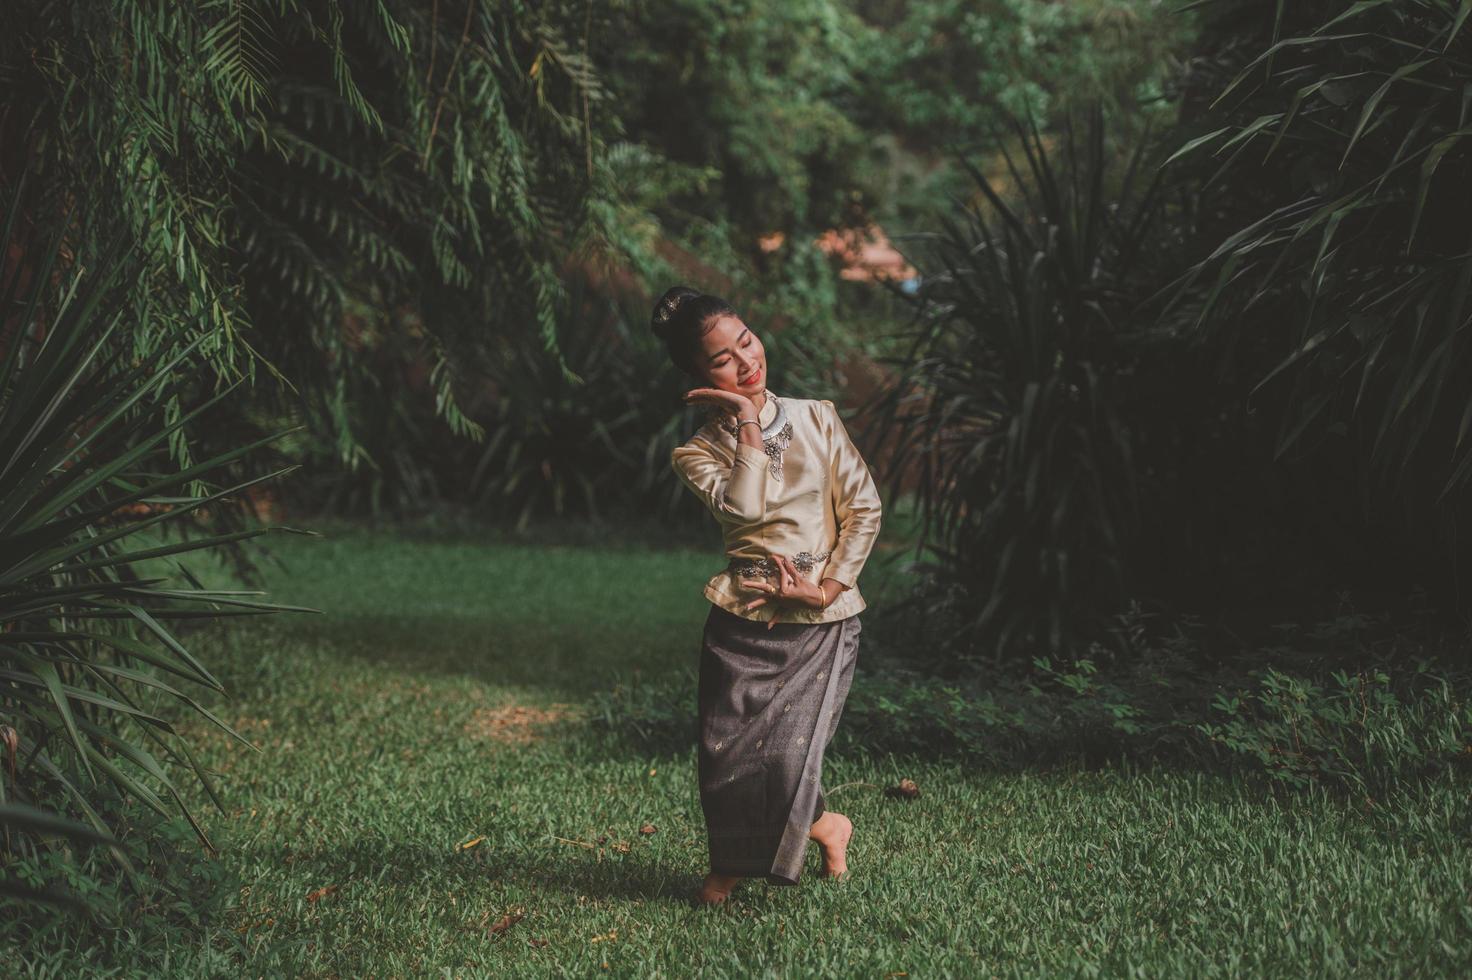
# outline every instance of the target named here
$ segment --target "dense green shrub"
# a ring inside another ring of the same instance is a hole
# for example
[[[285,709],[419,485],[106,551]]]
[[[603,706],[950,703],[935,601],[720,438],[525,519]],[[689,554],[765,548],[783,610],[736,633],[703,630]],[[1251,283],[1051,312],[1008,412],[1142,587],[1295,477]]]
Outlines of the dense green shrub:
[[[917,603],[939,633],[940,661],[1066,660],[1086,655],[1089,641],[1130,594],[1160,607],[1212,613],[1232,604],[1321,606],[1331,580],[1387,592],[1418,582],[1449,612],[1465,608],[1459,532],[1472,500],[1472,403],[1468,385],[1472,263],[1466,250],[1468,151],[1462,67],[1472,44],[1462,8],[1451,2],[1292,5],[1216,0],[1186,74],[1181,123],[1148,148],[1091,136],[1080,153],[1070,127],[1024,136],[1025,163],[1004,156],[992,173],[973,174],[984,208],[962,201],[920,264],[925,275],[912,354],[899,364],[878,422],[890,429],[898,452],[892,486],[916,482],[926,517]],[[1132,194],[1137,163],[1152,194]]]
[[[1165,408],[1152,395],[1161,377],[1180,369],[1157,357],[1152,372],[1142,350],[1165,343],[1144,307],[1175,261],[1180,228],[1171,223],[1157,165],[1161,146],[1145,138],[1124,149],[1113,141],[1104,113],[1096,108],[1077,129],[1071,120],[1058,140],[1017,123],[1022,160],[1004,152],[1011,187],[972,168],[978,203],[966,206],[932,243],[912,347],[897,363],[875,421],[893,437],[892,487],[913,467],[929,558],[919,568],[935,585],[921,600],[930,618],[955,624],[945,646],[958,658],[1003,662],[1050,651],[1069,654],[1122,602],[1131,581],[1128,559],[1142,525],[1140,485],[1151,479],[1153,459],[1141,459],[1134,444],[1139,430]]]
[[[0,946],[36,972],[53,963],[74,971],[83,962],[98,971],[116,970],[119,951],[124,951],[137,975],[168,975],[180,970],[196,976],[228,971],[229,949],[213,948],[199,939],[228,918],[239,903],[243,881],[224,859],[199,852],[193,828],[182,818],[169,819],[116,798],[98,799],[98,806],[120,830],[119,852],[139,874],[117,876],[110,856],[53,849],[10,858],[6,874],[26,884],[77,898],[86,916],[46,914],[27,909],[0,907]],[[141,948],[148,951],[143,961],[136,959]]]
[[[1466,554],[1462,531],[1472,506],[1472,364],[1469,229],[1472,225],[1472,143],[1468,142],[1466,77],[1472,46],[1465,4],[1450,0],[1356,3],[1211,0],[1198,6],[1207,17],[1172,168],[1190,172],[1208,216],[1198,263],[1178,285],[1196,306],[1201,336],[1220,350],[1221,360],[1245,364],[1251,403],[1270,423],[1264,441],[1279,469],[1296,475],[1288,486],[1302,523],[1325,526],[1325,547],[1372,552],[1360,562],[1418,573],[1444,608],[1464,609],[1469,594],[1455,564]]]
[[[1464,685],[1460,690],[1423,660],[1408,670],[1405,664],[1347,672],[1340,669],[1321,682],[1270,668],[1255,673],[1253,686],[1232,694],[1220,693],[1211,705],[1217,714],[1196,726],[1204,735],[1233,752],[1245,755],[1274,777],[1300,786],[1315,780],[1339,781],[1367,794],[1388,784],[1445,768],[1458,754],[1472,749],[1472,696]]]

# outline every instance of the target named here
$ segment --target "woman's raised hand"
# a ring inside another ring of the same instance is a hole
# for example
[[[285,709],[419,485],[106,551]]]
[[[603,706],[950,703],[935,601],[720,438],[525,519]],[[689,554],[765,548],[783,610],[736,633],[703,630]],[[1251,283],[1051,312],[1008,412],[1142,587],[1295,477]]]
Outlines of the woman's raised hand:
[[[758,413],[752,400],[745,395],[712,387],[702,387],[688,390],[682,397],[687,404],[705,404],[718,406],[735,418],[743,417],[758,418]]]
[[[820,609],[822,605],[822,594],[815,584],[803,578],[788,557],[774,553],[772,557],[778,568],[778,581],[776,585],[763,579],[742,579],[739,585],[763,594],[747,603],[746,610],[755,609],[772,601],[784,599],[796,601]],[[780,613],[780,608],[768,622],[769,630],[775,624]]]

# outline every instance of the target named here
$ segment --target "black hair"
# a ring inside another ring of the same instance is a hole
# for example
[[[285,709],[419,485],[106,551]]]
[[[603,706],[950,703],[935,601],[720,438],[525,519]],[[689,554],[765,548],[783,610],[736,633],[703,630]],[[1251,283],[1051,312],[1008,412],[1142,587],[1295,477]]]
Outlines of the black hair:
[[[674,363],[688,375],[698,381],[706,377],[698,360],[701,350],[700,339],[721,315],[737,316],[735,310],[725,299],[682,285],[677,285],[667,290],[655,305],[650,319],[653,332],[664,341]]]

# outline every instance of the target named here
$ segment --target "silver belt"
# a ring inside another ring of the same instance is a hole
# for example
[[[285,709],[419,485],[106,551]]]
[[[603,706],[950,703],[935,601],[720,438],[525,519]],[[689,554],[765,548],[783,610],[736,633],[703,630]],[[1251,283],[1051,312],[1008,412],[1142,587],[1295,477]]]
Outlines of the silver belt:
[[[769,556],[758,560],[738,559],[731,563],[732,570],[740,577],[752,577],[758,575],[769,577],[777,574],[778,567],[775,559]],[[817,563],[827,559],[833,553],[829,550],[815,555],[811,552],[805,551],[789,556],[794,566],[801,572],[807,574]]]

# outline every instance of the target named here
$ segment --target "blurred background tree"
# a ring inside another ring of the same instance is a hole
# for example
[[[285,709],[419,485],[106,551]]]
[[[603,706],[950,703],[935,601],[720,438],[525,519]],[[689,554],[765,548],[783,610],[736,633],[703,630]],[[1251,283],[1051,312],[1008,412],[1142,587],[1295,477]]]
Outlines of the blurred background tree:
[[[7,181],[28,170],[42,190],[29,220],[52,226],[70,201],[78,246],[92,238],[101,212],[122,212],[139,238],[170,257],[134,282],[130,302],[141,326],[125,339],[139,353],[184,343],[213,328],[201,387],[251,377],[234,422],[193,438],[245,438],[280,421],[304,424],[305,435],[282,445],[308,465],[290,493],[335,508],[422,510],[438,500],[513,506],[467,477],[499,450],[477,444],[492,425],[504,444],[562,428],[558,412],[581,414],[583,431],[608,414],[563,351],[615,344],[613,359],[655,376],[671,401],[624,438],[633,458],[656,458],[681,425],[668,425],[680,383],[646,339],[647,307],[668,281],[685,278],[727,295],[778,344],[779,381],[824,394],[844,383],[847,351],[878,353],[894,318],[869,288],[844,288],[839,261],[814,244],[831,229],[920,225],[944,209],[948,144],[979,140],[999,109],[1034,102],[1042,112],[1102,83],[1118,100],[1154,99],[1168,64],[1156,55],[1179,22],[1156,4],[1127,2],[1070,8],[1012,0],[966,9],[951,3],[892,6],[838,2],[539,4],[534,10],[502,1],[343,4],[336,0],[221,0],[177,8],[96,0],[81,4],[33,4],[7,11],[0,66],[8,92],[0,164]],[[524,357],[506,358],[507,347],[539,351],[584,403],[507,413],[510,392],[523,399]],[[608,480],[602,497],[628,508],[669,507],[698,518],[677,496],[623,477]],[[587,494],[562,496],[551,464],[529,470],[525,490],[585,514]],[[566,285],[579,279],[597,311],[579,307]],[[193,451],[179,434],[172,447],[181,462]]]

